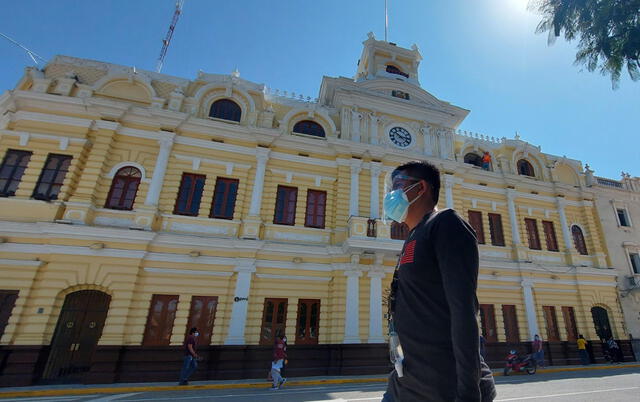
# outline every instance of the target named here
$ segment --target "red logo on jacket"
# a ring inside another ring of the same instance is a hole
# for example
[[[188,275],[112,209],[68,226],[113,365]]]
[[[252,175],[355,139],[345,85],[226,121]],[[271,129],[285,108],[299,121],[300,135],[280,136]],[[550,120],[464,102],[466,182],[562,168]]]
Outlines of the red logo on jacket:
[[[406,245],[400,260],[400,265],[401,265],[414,262],[414,258],[415,250],[416,240],[413,240],[406,244]]]

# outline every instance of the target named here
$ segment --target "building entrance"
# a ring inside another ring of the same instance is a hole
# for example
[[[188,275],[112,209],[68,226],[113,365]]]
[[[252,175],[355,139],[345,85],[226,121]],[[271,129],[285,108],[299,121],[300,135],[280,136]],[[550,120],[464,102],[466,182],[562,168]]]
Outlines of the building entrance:
[[[89,370],[92,357],[102,332],[110,303],[110,296],[100,291],[90,290],[84,290],[71,293],[66,296],[57,324],[43,376],[43,380],[47,382],[82,382],[83,376]]]
[[[607,311],[601,307],[592,307],[591,311],[594,324],[597,335],[601,340],[607,340],[612,337],[612,333]]]

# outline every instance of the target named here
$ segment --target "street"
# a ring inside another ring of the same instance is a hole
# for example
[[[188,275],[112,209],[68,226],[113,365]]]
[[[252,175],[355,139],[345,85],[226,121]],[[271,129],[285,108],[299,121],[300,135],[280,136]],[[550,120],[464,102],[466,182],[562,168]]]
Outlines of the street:
[[[498,393],[496,402],[517,401],[627,401],[637,400],[640,393],[640,367],[615,369],[537,374],[533,376],[520,375],[496,378]],[[380,401],[386,387],[384,383],[356,384],[309,386],[286,386],[276,391],[264,388],[217,390],[195,390],[109,394],[102,394],[75,396],[38,397],[0,399],[4,401],[27,401],[31,402],[50,401],[60,402],[67,401],[101,401],[135,402],[148,401],[222,401],[226,400],[241,401],[345,401]]]

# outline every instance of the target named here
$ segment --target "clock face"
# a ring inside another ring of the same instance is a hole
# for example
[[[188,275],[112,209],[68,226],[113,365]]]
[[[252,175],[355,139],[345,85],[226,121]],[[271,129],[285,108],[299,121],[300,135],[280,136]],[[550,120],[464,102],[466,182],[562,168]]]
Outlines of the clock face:
[[[393,143],[399,147],[405,148],[409,146],[412,142],[412,137],[410,133],[405,129],[401,127],[392,127],[389,132],[389,137]]]

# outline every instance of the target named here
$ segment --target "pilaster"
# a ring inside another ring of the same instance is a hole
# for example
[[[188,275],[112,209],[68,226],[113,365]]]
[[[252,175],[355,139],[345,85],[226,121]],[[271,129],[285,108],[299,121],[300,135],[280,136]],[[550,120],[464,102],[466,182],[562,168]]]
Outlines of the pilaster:
[[[246,258],[236,258],[236,266],[234,270],[236,273],[236,283],[235,290],[233,295],[231,317],[229,325],[229,331],[224,342],[227,345],[241,345],[246,344],[245,335],[250,288],[253,274],[256,270],[255,260]]]

